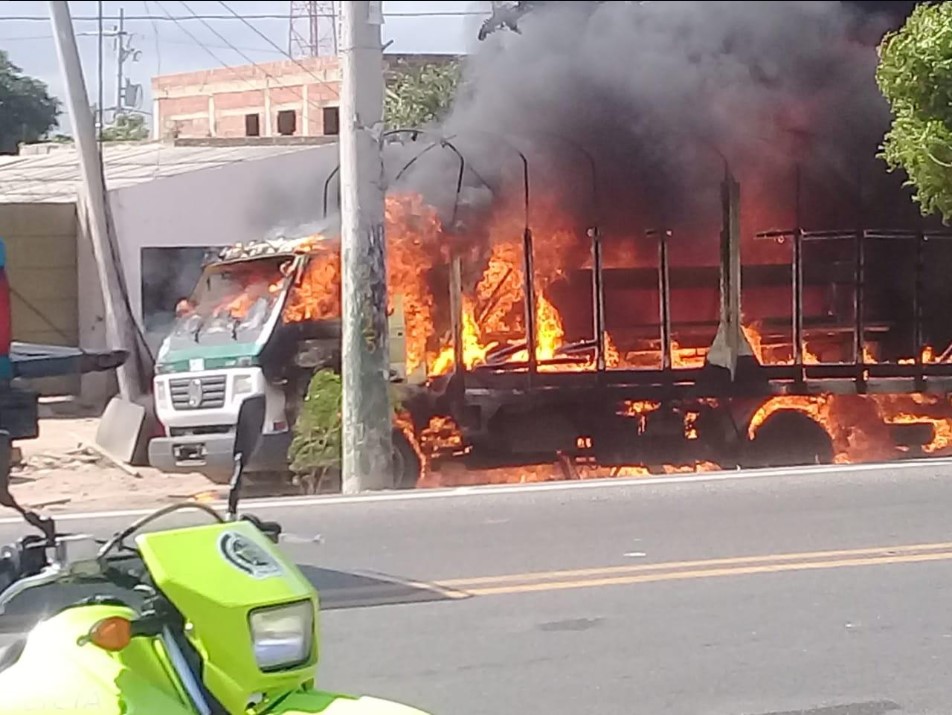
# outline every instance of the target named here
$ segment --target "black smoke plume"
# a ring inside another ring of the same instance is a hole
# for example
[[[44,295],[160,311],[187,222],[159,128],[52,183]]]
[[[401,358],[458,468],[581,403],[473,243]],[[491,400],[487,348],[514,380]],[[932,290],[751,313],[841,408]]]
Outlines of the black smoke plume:
[[[717,228],[719,184],[726,161],[740,181],[751,231],[791,224],[799,217],[793,178],[800,172],[800,222],[841,225],[888,220],[880,194],[884,184],[899,200],[888,207],[908,218],[908,199],[874,156],[889,121],[888,108],[875,85],[876,44],[896,18],[863,9],[857,3],[800,1],[766,2],[551,2],[519,18],[519,34],[503,31],[490,35],[467,60],[464,83],[449,118],[436,131],[452,139],[467,159],[468,203],[521,200],[521,165],[515,147],[529,158],[532,195],[552,194],[577,225],[589,225],[596,212],[591,197],[587,152],[598,165],[598,217],[607,235],[641,235],[643,229],[662,226],[680,230],[685,240]],[[456,158],[449,150],[435,150],[420,158],[405,174],[403,185],[419,190],[448,215],[455,197]],[[402,154],[388,166],[403,168],[406,156]]]

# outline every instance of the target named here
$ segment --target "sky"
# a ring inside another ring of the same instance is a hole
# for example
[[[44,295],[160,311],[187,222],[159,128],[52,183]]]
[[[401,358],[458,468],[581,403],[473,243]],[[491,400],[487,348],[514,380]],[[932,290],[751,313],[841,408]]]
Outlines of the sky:
[[[124,69],[131,82],[141,85],[143,94],[140,107],[146,114],[151,112],[150,78],[156,75],[288,59],[290,2],[239,0],[227,2],[166,0],[102,1],[106,33],[115,27],[120,8],[126,15],[125,30],[131,34],[131,47],[140,52],[135,62],[127,61]],[[463,53],[474,43],[478,24],[487,13],[489,2],[454,1],[430,2],[384,1],[384,43],[392,41],[386,52],[407,53]],[[54,96],[65,97],[49,20],[47,1],[23,0],[16,2],[0,2],[0,46],[25,73],[46,82]],[[91,104],[95,104],[98,96],[98,2],[86,0],[69,2]],[[116,64],[114,40],[107,37],[103,44],[103,105],[108,108],[115,104]],[[228,12],[228,8],[243,16],[268,16],[249,20],[260,33],[270,39],[277,48]],[[64,114],[60,125],[69,125]]]

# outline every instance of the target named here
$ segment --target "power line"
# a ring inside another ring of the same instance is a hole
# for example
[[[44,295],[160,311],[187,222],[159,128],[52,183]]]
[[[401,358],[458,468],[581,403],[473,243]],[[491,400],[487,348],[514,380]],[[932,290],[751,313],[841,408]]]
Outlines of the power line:
[[[176,25],[217,62],[250,87],[258,89],[246,76],[242,75],[236,67],[224,61],[181,23],[176,21]],[[277,88],[285,88],[295,92],[301,100],[305,102],[302,88],[296,86],[283,83],[238,49],[219,33],[205,23],[208,28],[248,62],[277,84]],[[155,0],[155,5],[168,17],[173,17],[159,0]],[[324,109],[323,105],[318,104],[311,100],[307,100],[307,104],[321,111]],[[182,5],[191,12],[191,8],[184,2],[180,1]]]
[[[53,39],[53,35],[49,34],[43,35],[17,36],[0,36],[0,43],[7,42],[36,41]],[[256,52],[286,56],[286,52],[282,50],[274,50],[269,48],[244,46],[236,45],[237,48],[249,52]],[[154,32],[158,43],[165,44],[191,45],[192,42],[159,37],[160,33]],[[215,49],[233,49],[229,46],[207,43],[206,46]],[[97,33],[77,33],[77,37],[88,38],[94,38],[98,37]],[[156,50],[157,58],[161,66],[160,51],[157,43]],[[161,75],[161,68],[159,67],[156,74]]]
[[[192,15],[170,15],[164,18],[145,15],[125,15],[126,22],[147,22],[156,21],[169,22],[192,21],[233,21],[239,18],[226,15],[216,14],[194,14]],[[405,18],[490,16],[490,11],[409,11],[407,12],[383,12],[384,17]],[[0,16],[0,21],[17,22],[48,22],[50,18],[42,16],[22,16]],[[287,21],[287,14],[269,14],[250,14],[239,16],[243,20],[276,20]],[[75,16],[71,19],[75,22],[98,22],[98,16]],[[105,21],[117,21],[119,16],[103,16]]]
[[[264,73],[268,77],[276,82],[280,81],[275,77],[269,73],[245,54],[233,46],[229,40],[211,26],[206,21],[201,22],[220,39],[231,47],[236,51],[248,62]],[[316,75],[304,65],[295,60],[296,64],[304,69],[322,85],[331,90],[335,96],[339,96],[338,92],[321,78]],[[266,36],[249,24],[259,35],[270,42],[281,51],[281,48],[276,45]],[[284,86],[290,89],[296,90],[301,100],[304,101],[304,97],[303,90],[297,90],[293,87]],[[193,12],[187,3],[182,0],[178,1],[188,12]],[[317,108],[322,109],[324,105],[319,105],[314,103],[309,100],[308,103]],[[225,5],[226,9],[230,9]]]
[[[309,74],[316,79],[319,84],[328,88],[335,96],[339,97],[339,92],[328,84],[308,67],[282,48],[270,38],[249,22],[239,15],[226,3],[221,0],[219,0],[219,4],[247,26],[276,49]]]

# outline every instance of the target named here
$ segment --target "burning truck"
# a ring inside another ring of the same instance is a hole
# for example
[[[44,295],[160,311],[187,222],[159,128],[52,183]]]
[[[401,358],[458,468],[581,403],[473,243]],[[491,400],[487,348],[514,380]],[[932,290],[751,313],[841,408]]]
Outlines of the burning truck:
[[[390,194],[386,214],[392,375],[404,409],[394,426],[395,486],[583,477],[609,473],[621,475],[890,459],[943,454],[952,445],[951,350],[933,347],[936,340],[952,345],[947,318],[927,307],[942,302],[948,285],[933,265],[952,243],[950,233],[859,228],[846,231],[768,230],[751,235],[758,262],[742,263],[740,186],[728,172],[721,185],[721,221],[717,265],[686,265],[671,261],[672,231],[654,230],[620,248],[636,246],[637,257],[604,240],[597,223],[577,232],[551,224],[532,228],[523,214],[503,205],[479,230],[491,236],[489,255],[474,257],[418,194]],[[150,443],[150,461],[163,470],[201,471],[213,477],[228,475],[237,408],[246,396],[265,393],[269,411],[254,470],[285,471],[291,431],[314,370],[340,367],[340,246],[333,229],[323,234],[226,248],[206,269],[160,352],[155,379],[156,410],[166,434]],[[871,278],[884,264],[911,288],[909,314],[882,319],[880,305],[898,302],[888,283]],[[890,250],[880,256],[881,246],[898,246],[908,271]]]

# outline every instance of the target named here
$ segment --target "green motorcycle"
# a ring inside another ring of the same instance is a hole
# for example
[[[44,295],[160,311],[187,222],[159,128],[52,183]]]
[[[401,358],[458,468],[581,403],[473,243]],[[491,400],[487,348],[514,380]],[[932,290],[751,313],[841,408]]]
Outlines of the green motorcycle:
[[[19,506],[9,491],[9,455],[0,454],[0,504],[16,510],[43,535],[30,535],[0,550],[0,617],[11,601],[33,589],[76,583],[100,583],[111,593],[84,598],[38,623],[27,636],[0,652],[0,711],[7,715],[80,715],[133,715],[151,713],[166,715],[426,715],[420,710],[376,698],[341,695],[317,690],[314,682],[318,656],[318,594],[302,572],[277,549],[281,526],[237,513],[242,471],[259,440],[264,416],[264,398],[248,398],[239,412],[234,453],[235,466],[225,517],[206,505],[191,503],[171,505],[142,518],[107,541],[57,533],[54,522]],[[142,529],[159,518],[185,509],[202,511],[210,517],[210,524],[145,533]],[[140,595],[138,606],[113,594],[116,589]]]

